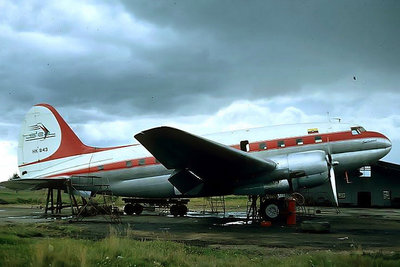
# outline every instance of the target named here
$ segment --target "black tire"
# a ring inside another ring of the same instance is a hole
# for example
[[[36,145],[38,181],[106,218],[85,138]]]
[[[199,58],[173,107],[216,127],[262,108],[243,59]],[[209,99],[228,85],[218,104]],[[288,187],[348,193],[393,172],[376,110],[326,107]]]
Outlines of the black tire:
[[[272,221],[276,221],[280,219],[282,214],[282,208],[281,206],[277,200],[266,200],[262,202],[260,206],[260,213],[261,217],[265,220]]]
[[[187,206],[182,204],[183,205],[179,205],[178,208],[178,210],[179,216],[183,216],[182,217],[186,215],[188,211],[188,210]]]
[[[178,205],[172,205],[170,208],[170,214],[174,216],[175,217],[177,217],[179,214],[180,216],[179,207]]]
[[[129,203],[127,204],[126,204],[124,208],[124,212],[128,215],[133,215],[134,211],[134,205],[130,203]]]
[[[136,215],[140,215],[143,211],[143,206],[139,204],[136,204],[132,207],[134,208],[134,212]]]

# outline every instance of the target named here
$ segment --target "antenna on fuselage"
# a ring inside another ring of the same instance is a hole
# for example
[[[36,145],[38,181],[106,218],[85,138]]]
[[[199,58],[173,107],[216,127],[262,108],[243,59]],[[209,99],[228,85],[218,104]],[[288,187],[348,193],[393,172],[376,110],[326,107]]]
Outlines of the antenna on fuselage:
[[[330,113],[331,112],[327,111],[327,117],[329,122],[333,122],[331,121],[334,120],[340,123],[341,122],[341,118],[337,117],[330,118],[332,117],[330,117]]]

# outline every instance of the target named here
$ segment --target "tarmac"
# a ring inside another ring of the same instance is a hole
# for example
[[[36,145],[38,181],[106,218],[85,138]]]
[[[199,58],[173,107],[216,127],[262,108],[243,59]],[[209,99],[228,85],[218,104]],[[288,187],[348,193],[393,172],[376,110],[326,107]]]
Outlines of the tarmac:
[[[71,223],[82,228],[83,238],[94,239],[99,239],[108,235],[111,229],[127,234],[129,237],[140,240],[168,240],[186,243],[192,245],[224,248],[257,249],[261,251],[276,249],[326,250],[344,251],[353,250],[390,252],[400,252],[400,209],[379,209],[341,208],[338,214],[336,209],[327,207],[309,208],[303,216],[298,216],[298,222],[296,226],[290,226],[280,223],[274,223],[269,227],[262,227],[259,222],[247,222],[245,218],[246,212],[239,212],[223,214],[206,214],[191,210],[186,217],[173,217],[162,211],[146,211],[138,216],[132,216],[122,215],[118,218],[121,223],[112,223],[111,217],[101,215],[79,218],[82,220],[76,221],[70,215],[71,209],[62,210],[64,214],[55,216],[48,215],[44,217],[44,210],[36,207],[0,205],[0,227],[10,224],[41,223],[55,223],[53,222]],[[300,228],[301,221],[322,222],[330,222],[330,231],[325,233],[305,232]]]

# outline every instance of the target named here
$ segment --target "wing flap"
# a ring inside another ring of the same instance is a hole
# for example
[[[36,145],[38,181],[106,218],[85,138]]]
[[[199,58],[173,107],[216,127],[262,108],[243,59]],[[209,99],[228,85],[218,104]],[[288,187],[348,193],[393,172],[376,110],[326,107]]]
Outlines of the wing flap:
[[[176,170],[171,176],[169,179],[170,183],[174,185],[181,193],[186,193],[195,188],[195,187],[200,185],[203,181],[189,170]]]
[[[274,170],[276,166],[275,162],[259,158],[248,153],[202,137],[197,136],[175,128],[163,126],[147,130],[135,135],[135,138],[168,169],[188,169],[204,180],[210,180],[214,179],[219,180],[236,178],[241,179],[249,177],[253,174]]]

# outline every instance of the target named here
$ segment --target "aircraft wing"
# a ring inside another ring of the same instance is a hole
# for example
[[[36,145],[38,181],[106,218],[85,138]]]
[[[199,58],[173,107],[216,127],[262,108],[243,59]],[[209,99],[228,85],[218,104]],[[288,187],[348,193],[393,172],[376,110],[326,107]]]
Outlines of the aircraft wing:
[[[0,185],[13,190],[37,190],[45,188],[64,188],[65,186],[65,182],[70,178],[62,176],[64,177],[43,178],[29,179],[16,179],[5,181],[0,183]]]
[[[248,153],[186,132],[175,128],[163,126],[146,130],[135,135],[135,138],[154,155],[156,159],[169,169],[186,170],[196,177],[204,181],[219,181],[236,179],[245,179],[250,178],[255,174],[274,170],[277,164],[270,160],[258,158]]]

